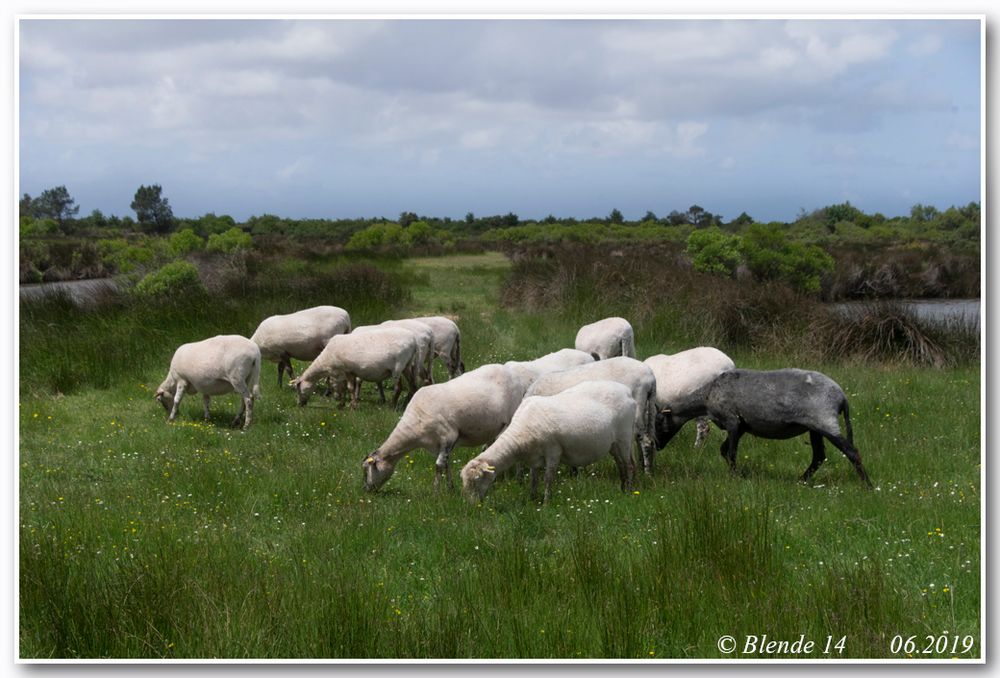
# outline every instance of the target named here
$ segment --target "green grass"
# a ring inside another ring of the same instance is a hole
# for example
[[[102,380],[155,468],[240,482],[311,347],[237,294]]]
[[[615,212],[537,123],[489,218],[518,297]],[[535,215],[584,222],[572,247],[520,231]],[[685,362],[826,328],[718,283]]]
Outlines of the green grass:
[[[244,433],[227,427],[237,405],[235,397],[213,398],[213,420],[202,423],[199,398],[187,398],[173,426],[151,396],[164,373],[175,336],[161,346],[134,349],[135,364],[95,386],[96,376],[82,370],[73,389],[52,396],[21,341],[19,577],[20,657],[373,658],[448,657],[663,658],[724,657],[715,642],[723,634],[815,639],[814,657],[889,657],[893,635],[972,634],[980,657],[980,384],[978,367],[942,370],[811,364],[843,384],[850,399],[855,438],[877,490],[865,491],[845,457],[832,448],[810,487],[795,482],[812,457],[806,437],[782,442],[743,438],[736,477],[717,454],[724,435],[714,429],[705,449],[693,449],[693,425],[658,454],[655,477],[639,479],[634,494],[621,494],[611,458],[572,478],[560,473],[551,505],[531,503],[526,482],[513,477],[496,485],[482,506],[469,506],[457,492],[433,492],[433,456],[414,451],[380,493],[369,495],[361,490],[361,460],[390,433],[399,415],[366,393],[359,411],[339,411],[322,397],[299,409],[289,388],[278,389],[266,369],[252,428]],[[385,315],[444,313],[457,317],[467,366],[532,356],[573,344],[574,318],[497,309],[497,287],[506,265],[489,256],[405,261],[411,299]],[[642,358],[672,342],[636,326],[638,351]],[[94,317],[72,340],[99,343],[102,324]],[[843,655],[820,653],[827,636],[848,636]],[[741,365],[777,367],[782,358],[736,357]],[[47,338],[22,311],[22,337]],[[479,450],[457,448],[453,460],[456,471]],[[207,332],[214,321],[205,316],[195,329]]]

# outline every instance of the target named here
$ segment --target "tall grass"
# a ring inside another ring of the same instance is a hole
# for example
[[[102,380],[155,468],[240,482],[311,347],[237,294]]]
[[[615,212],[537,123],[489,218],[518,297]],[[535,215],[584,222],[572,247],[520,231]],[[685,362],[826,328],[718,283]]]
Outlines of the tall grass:
[[[628,317],[641,333],[664,338],[662,352],[672,353],[679,346],[710,344],[730,353],[757,355],[784,355],[798,361],[852,360],[936,366],[966,364],[979,359],[978,330],[957,323],[939,324],[922,320],[899,304],[874,302],[858,312],[842,313],[780,283],[730,279],[694,271],[676,248],[662,243],[641,248],[624,246],[610,253],[584,245],[567,245],[538,252],[526,249],[516,259],[501,291],[501,303],[510,308],[552,312],[579,324],[604,316],[617,315]]]
[[[249,337],[263,318],[315,305],[330,304],[348,308],[355,326],[385,317],[408,298],[401,273],[367,264],[304,265],[289,267],[272,266],[240,257],[211,257],[202,262],[202,276],[211,295],[189,294],[153,301],[132,295],[127,289],[117,294],[105,293],[96,305],[76,306],[67,295],[55,293],[20,302],[20,368],[21,390],[67,393],[86,386],[107,388],[158,363],[165,372],[173,351],[179,344],[219,334],[238,334]]]

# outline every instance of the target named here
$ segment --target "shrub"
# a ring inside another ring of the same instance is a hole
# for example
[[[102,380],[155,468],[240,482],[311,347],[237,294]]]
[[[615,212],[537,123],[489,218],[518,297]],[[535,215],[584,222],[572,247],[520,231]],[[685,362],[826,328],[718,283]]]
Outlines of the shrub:
[[[833,271],[834,261],[827,253],[817,246],[791,242],[786,237],[777,223],[763,224],[750,225],[743,237],[740,246],[747,266],[756,279],[763,281],[774,280],[786,282],[799,291],[811,293],[819,292],[821,275]]]
[[[398,223],[376,223],[360,231],[355,232],[351,237],[346,246],[347,251],[367,251],[382,250],[399,246],[404,240],[404,231]]]
[[[249,249],[252,245],[252,237],[247,233],[238,228],[234,227],[222,233],[213,233],[208,238],[206,249],[211,252],[217,252],[230,253],[240,249]]]
[[[687,241],[687,253],[691,258],[694,268],[702,272],[733,276],[740,262],[740,238],[736,236],[727,234],[715,227],[693,231]]]
[[[22,216],[19,220],[19,237],[46,236],[58,233],[59,229],[58,223],[54,220],[49,218],[41,218],[37,219],[26,216]]]
[[[169,250],[176,256],[182,256],[194,251],[202,249],[204,245],[204,240],[197,235],[193,230],[188,228],[174,233],[169,240]]]
[[[175,261],[164,266],[158,270],[148,274],[138,283],[135,289],[136,294],[142,298],[175,298],[185,296],[205,294],[205,290],[199,278],[197,268],[191,263],[184,261]]]

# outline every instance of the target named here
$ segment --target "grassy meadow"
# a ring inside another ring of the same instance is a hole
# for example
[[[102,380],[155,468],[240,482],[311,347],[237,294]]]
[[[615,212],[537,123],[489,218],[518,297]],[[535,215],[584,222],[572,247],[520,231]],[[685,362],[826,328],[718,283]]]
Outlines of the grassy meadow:
[[[434,492],[432,455],[413,451],[380,493],[362,492],[361,461],[387,437],[401,414],[378,402],[370,386],[358,411],[341,410],[321,396],[299,409],[292,390],[276,385],[276,366],[265,362],[253,425],[246,433],[228,426],[238,406],[236,396],[213,398],[211,422],[202,422],[200,397],[187,397],[173,426],[152,397],[178,344],[218,333],[250,334],[266,315],[325,302],[345,307],[356,325],[409,315],[446,314],[459,323],[466,366],[534,357],[572,344],[578,325],[604,316],[606,309],[578,304],[564,310],[526,310],[499,302],[509,260],[492,253],[326,268],[314,262],[310,284],[291,263],[278,284],[233,290],[229,296],[161,306],[112,303],[100,310],[81,310],[59,301],[20,306],[19,649],[20,658],[609,658],[638,659],[748,657],[719,650],[718,638],[768,634],[769,639],[814,640],[810,658],[980,658],[980,504],[980,373],[978,363],[937,369],[852,361],[796,364],[830,374],[848,393],[856,442],[876,489],[867,492],[844,456],[827,444],[827,460],[807,487],[796,480],[812,458],[807,436],[780,442],[743,437],[736,476],[718,455],[724,435],[714,427],[705,448],[695,450],[693,423],[657,455],[655,476],[638,478],[634,492],[622,494],[611,457],[574,477],[560,472],[551,505],[529,502],[527,482],[514,476],[496,484],[483,505],[471,506],[456,492]],[[638,357],[690,348],[687,338],[659,322],[634,320]],[[739,366],[769,368],[792,364],[786,355],[727,349]],[[455,448],[453,476],[478,451]],[[949,651],[922,653],[945,633]],[[974,636],[969,653],[949,639]]]

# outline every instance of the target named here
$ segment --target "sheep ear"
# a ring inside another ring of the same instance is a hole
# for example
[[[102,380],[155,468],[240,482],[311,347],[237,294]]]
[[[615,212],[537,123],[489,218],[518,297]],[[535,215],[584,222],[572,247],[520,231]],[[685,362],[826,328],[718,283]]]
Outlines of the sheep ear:
[[[664,408],[660,410],[661,415],[662,414],[670,414],[672,410],[670,409],[672,408]]]
[[[376,459],[372,456],[368,455],[364,461],[364,463],[369,464],[375,463]]]
[[[490,465],[486,465],[484,469],[484,472],[491,473],[495,473],[496,471],[495,466]]]

